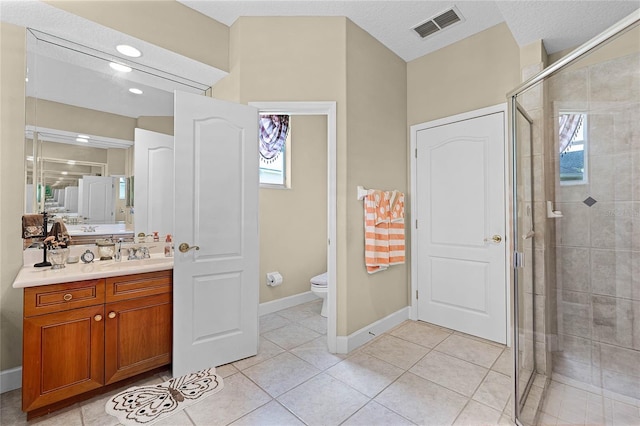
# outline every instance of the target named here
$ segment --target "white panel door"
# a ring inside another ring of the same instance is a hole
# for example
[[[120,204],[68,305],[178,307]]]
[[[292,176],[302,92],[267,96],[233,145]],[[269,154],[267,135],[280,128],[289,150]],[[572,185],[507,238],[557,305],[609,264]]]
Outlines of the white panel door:
[[[162,236],[173,233],[174,209],[173,197],[174,181],[174,138],[168,135],[136,128],[134,136],[134,168],[135,172],[134,187],[135,206],[134,223],[135,233],[143,232],[147,234],[157,231]]]
[[[107,224],[115,222],[115,195],[114,190],[115,182],[115,178],[111,177],[93,176],[84,176],[82,179],[82,207],[81,214],[86,218],[85,223],[100,224]]]
[[[258,138],[257,133],[258,113],[257,108],[216,100],[204,96],[175,92],[175,245],[173,305],[174,310],[173,375],[178,376],[194,371],[231,362],[257,354],[258,342],[258,187]],[[187,243],[192,249],[183,254],[178,248],[181,243]]]
[[[506,342],[507,327],[506,258],[505,243],[504,132],[505,114],[501,112],[419,130],[416,135],[417,158],[416,163],[417,243],[418,319],[502,343]]]

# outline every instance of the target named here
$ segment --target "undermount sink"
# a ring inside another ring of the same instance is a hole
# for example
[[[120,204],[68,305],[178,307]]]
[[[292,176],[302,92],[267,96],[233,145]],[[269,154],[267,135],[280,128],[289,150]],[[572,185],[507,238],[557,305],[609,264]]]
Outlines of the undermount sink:
[[[112,261],[101,261],[97,262],[100,267],[111,268],[128,268],[141,267],[171,262],[174,259],[164,257],[166,258],[153,258],[145,259],[127,260],[123,260],[119,262]]]

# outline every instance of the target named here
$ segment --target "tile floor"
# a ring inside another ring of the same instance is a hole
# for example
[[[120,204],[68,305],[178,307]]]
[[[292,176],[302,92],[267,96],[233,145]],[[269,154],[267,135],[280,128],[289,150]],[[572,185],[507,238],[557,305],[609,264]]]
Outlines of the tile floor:
[[[321,303],[316,301],[260,317],[260,348],[257,356],[219,367],[216,372],[224,377],[225,386],[222,391],[156,425],[193,425],[448,425],[511,424],[510,379],[510,350],[500,345],[439,327],[417,322],[407,321],[347,355],[329,354],[326,345],[326,320],[319,315]],[[20,409],[20,390],[1,394],[0,421],[2,425],[27,425],[104,426],[117,425],[117,420],[104,412],[105,401],[110,396],[104,395],[28,423]],[[166,373],[138,384],[158,383],[165,380]]]
[[[640,401],[613,395],[607,396],[582,389],[580,383],[567,384],[552,379],[548,387],[547,393],[542,406],[538,424],[546,426],[567,425],[595,425],[618,426],[640,426]]]

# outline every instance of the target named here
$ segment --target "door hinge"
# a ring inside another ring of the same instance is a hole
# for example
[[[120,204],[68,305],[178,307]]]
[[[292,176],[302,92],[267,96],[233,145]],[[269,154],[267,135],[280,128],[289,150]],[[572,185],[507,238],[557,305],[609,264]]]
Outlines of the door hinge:
[[[418,156],[418,151],[416,147],[415,152],[415,157],[417,160]]]
[[[419,298],[419,294],[417,289],[416,291],[416,300],[420,299]]]
[[[522,252],[514,252],[514,268],[524,268],[525,266],[525,254]]]
[[[418,221],[416,218],[415,224],[415,228],[418,229]]]

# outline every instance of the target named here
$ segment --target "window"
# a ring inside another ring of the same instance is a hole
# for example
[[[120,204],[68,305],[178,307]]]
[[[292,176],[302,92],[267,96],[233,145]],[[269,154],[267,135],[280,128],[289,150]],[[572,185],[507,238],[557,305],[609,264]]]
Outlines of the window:
[[[259,120],[259,179],[261,186],[268,187],[288,187],[288,179],[287,172],[288,164],[287,160],[290,143],[290,130],[289,121],[290,117],[287,115],[275,115],[261,114]]]
[[[559,172],[561,185],[574,185],[587,183],[587,115],[580,113],[564,113],[559,115]]]
[[[119,177],[119,200],[125,200],[126,198],[126,178],[124,177]]]

